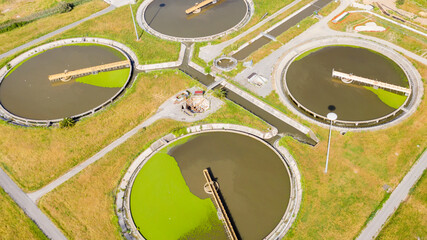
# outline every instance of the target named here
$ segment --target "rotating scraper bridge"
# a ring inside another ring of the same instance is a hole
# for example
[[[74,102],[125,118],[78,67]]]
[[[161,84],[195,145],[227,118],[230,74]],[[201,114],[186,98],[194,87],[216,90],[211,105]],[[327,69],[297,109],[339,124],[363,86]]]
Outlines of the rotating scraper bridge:
[[[119,69],[127,67],[130,67],[130,63],[131,64],[129,60],[123,60],[125,61],[120,61],[112,63],[100,65],[92,67],[71,71],[65,71],[67,72],[57,74],[49,75],[48,78],[52,83],[58,82],[60,81],[65,82],[75,78],[97,73],[100,72],[110,71]]]

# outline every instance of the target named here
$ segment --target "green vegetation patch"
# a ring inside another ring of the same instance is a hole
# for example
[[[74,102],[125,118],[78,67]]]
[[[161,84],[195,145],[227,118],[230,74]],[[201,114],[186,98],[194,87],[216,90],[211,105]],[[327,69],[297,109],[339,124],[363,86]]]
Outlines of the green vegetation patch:
[[[127,82],[130,70],[130,68],[126,68],[122,69],[105,72],[101,72],[97,74],[93,74],[82,77],[76,79],[76,82],[93,85],[95,86],[111,88],[121,88]]]
[[[223,231],[221,222],[216,215],[216,209],[211,199],[201,199],[191,193],[174,158],[167,154],[168,149],[165,148],[153,156],[143,167],[136,178],[132,189],[131,198],[131,205],[132,215],[135,223],[144,237],[148,239],[177,239],[197,233],[197,235],[205,235],[211,232]]]
[[[402,95],[398,94],[388,91],[381,89],[375,89],[372,87],[364,86],[364,88],[372,92],[377,95],[380,100],[387,105],[391,107],[396,109],[398,108],[406,101],[407,97],[407,96]]]

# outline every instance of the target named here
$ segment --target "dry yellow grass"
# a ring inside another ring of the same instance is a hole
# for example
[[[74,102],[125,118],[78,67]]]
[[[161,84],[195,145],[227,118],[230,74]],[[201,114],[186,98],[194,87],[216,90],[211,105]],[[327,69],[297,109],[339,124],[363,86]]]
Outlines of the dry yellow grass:
[[[322,141],[314,148],[299,143],[288,138],[283,140],[282,144],[288,147],[297,162],[302,175],[303,185],[303,196],[302,207],[298,215],[297,220],[286,239],[352,239],[358,234],[367,219],[378,206],[385,196],[385,191],[381,188],[385,183],[395,188],[418,157],[427,147],[425,136],[427,129],[427,101],[425,97],[417,112],[403,123],[388,129],[371,132],[349,133],[342,135],[337,132],[332,133],[331,151],[328,172],[324,174],[327,143],[328,129],[310,126]],[[427,66],[416,64],[424,79],[427,77]],[[424,94],[427,93],[426,84],[424,84]]]
[[[26,0],[4,0],[0,2],[0,23],[13,19],[17,19],[25,17],[37,12],[42,11],[54,6],[57,3],[61,0],[34,0],[30,1]]]
[[[86,169],[80,174],[44,197],[40,201],[40,205],[45,212],[54,219],[56,223],[65,233],[70,239],[120,239],[120,233],[113,205],[115,194],[115,189],[119,182],[123,172],[130,163],[147,144],[164,134],[165,132],[170,131],[175,127],[181,125],[171,120],[162,120],[150,126],[144,131],[140,132],[129,140]]]
[[[182,123],[171,120],[160,120],[134,136],[125,143],[118,147],[94,164],[90,166],[81,173],[45,196],[40,201],[40,205],[65,233],[70,239],[120,239],[120,231],[118,226],[113,204],[114,204],[115,190],[124,172],[132,161],[155,140],[173,130],[190,125],[190,123]],[[203,121],[204,122],[217,122],[238,123],[258,128],[266,132],[268,126],[263,122],[238,106],[228,101],[226,105]]]
[[[187,88],[190,84],[190,78],[177,71],[165,71],[164,73],[154,72],[141,76],[132,89],[128,90],[127,96],[123,98],[108,109],[77,123],[75,127],[68,129],[25,128],[8,125],[0,123],[0,164],[24,190],[35,190],[61,175],[70,168],[91,156],[104,147],[154,113],[160,104],[178,91]]]
[[[158,63],[170,61],[176,61],[178,58],[180,47],[180,43],[163,40],[149,34],[138,27],[138,32],[141,36],[139,41],[136,41],[135,31],[132,22],[132,18],[130,14],[129,6],[126,5],[102,16],[88,21],[58,36],[58,38],[65,38],[86,36],[106,38],[114,40],[124,44],[133,50],[137,56],[140,64],[145,64]],[[138,4],[133,5],[134,13],[136,10],[142,1],[138,1]]]
[[[101,0],[93,0],[93,1],[80,5],[76,7],[70,12],[61,14],[57,14],[52,16],[41,19],[18,28],[11,31],[0,34],[0,54],[8,51],[23,44],[43,35],[53,31],[59,28],[79,20],[105,8],[109,5]]]
[[[41,231],[24,213],[13,201],[1,187],[0,189],[0,207],[1,211],[0,218],[0,235],[2,240],[26,239],[30,240],[31,239],[47,239]]]
[[[361,34],[367,35],[383,39],[397,45],[402,47],[419,55],[423,54],[427,49],[427,42],[425,37],[386,21],[370,15],[366,13],[352,13],[340,22],[336,24],[329,22],[328,24],[330,28],[339,31],[345,31],[350,32],[354,31],[354,27],[369,21],[372,21],[386,28],[386,31],[382,32],[361,32]]]

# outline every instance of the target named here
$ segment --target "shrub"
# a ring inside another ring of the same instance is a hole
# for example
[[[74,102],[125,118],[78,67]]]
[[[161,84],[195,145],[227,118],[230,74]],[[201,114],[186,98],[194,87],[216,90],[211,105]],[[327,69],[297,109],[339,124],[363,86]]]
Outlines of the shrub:
[[[60,128],[68,128],[74,126],[76,122],[74,119],[70,118],[66,117],[68,118],[64,118],[59,124]]]

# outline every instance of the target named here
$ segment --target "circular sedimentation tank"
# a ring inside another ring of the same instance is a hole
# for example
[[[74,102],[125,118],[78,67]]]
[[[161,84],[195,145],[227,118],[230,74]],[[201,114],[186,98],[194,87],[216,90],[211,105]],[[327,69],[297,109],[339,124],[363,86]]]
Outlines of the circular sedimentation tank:
[[[181,41],[203,41],[221,36],[238,29],[246,24],[251,15],[250,0],[219,0],[214,3],[202,8],[200,12],[186,14],[186,10],[203,1],[195,0],[153,0],[142,3],[138,12],[137,19],[142,28],[159,37],[170,40]]]
[[[204,169],[209,168],[223,197],[224,202],[240,238],[257,240],[267,237],[277,226],[287,211],[291,191],[290,176],[287,166],[281,156],[269,145],[251,136],[230,132],[207,132],[181,138],[162,148],[149,158],[136,174],[130,191],[130,210],[134,224],[145,239],[227,239],[226,234],[215,205],[209,194],[205,190],[206,180],[203,173]]]
[[[390,121],[397,116],[400,108],[406,104],[411,96],[396,92],[338,79],[332,77],[332,71],[334,70],[377,81],[387,83],[406,88],[410,88],[409,83],[404,71],[392,60],[375,51],[359,47],[347,46],[327,46],[310,50],[295,57],[282,76],[282,86],[297,109],[316,120],[324,121],[328,112],[335,112],[338,116],[338,122],[361,124],[376,124],[378,120],[384,122]]]
[[[15,117],[32,121],[43,120],[54,121],[67,117],[75,117],[96,110],[105,105],[121,92],[129,80],[132,73],[131,67],[105,72],[94,72],[89,75],[69,80],[52,83],[48,77],[50,75],[112,63],[129,59],[125,54],[117,49],[101,45],[91,44],[81,44],[77,45],[67,45],[47,50],[33,55],[24,60],[10,71],[0,83],[0,102],[3,108]]]

